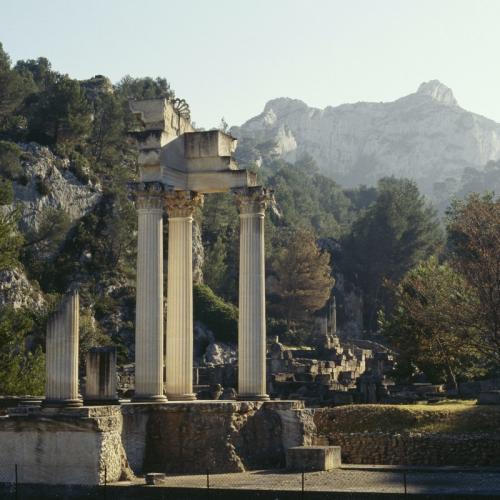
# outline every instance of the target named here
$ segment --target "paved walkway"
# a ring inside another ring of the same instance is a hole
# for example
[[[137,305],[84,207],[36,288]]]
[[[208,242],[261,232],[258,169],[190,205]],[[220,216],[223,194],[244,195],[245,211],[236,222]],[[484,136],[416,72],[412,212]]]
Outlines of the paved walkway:
[[[398,493],[406,493],[435,494],[498,494],[500,499],[500,470],[473,470],[469,469],[459,470],[452,468],[439,470],[433,469],[412,469],[405,473],[401,470],[363,466],[365,467],[344,468],[326,472],[313,472],[304,474],[304,491],[345,492]],[[208,479],[210,488],[217,489],[302,491],[302,474],[272,471],[250,471],[252,472],[217,474],[210,475]],[[207,475],[184,475],[182,476],[169,476],[161,487],[192,488],[207,489]],[[139,479],[128,484],[136,484],[145,480]],[[123,482],[115,485],[127,486]]]

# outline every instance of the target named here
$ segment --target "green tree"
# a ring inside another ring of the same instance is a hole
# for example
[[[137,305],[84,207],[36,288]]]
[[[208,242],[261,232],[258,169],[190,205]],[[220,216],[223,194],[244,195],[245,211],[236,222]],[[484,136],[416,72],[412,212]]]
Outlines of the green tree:
[[[94,110],[93,117],[92,130],[88,140],[88,155],[95,170],[106,168],[111,168],[121,161],[121,155],[127,145],[123,106],[119,99],[113,94],[104,94],[97,97],[93,103]]]
[[[381,308],[390,313],[391,299],[389,291],[383,284],[387,280],[397,283],[407,271],[419,261],[431,255],[441,242],[441,235],[435,211],[427,205],[414,182],[406,179],[387,178],[380,181],[378,187],[378,195],[376,201],[365,210],[353,224],[350,234],[343,241],[343,260],[342,267],[349,279],[362,288],[364,303],[364,318],[366,329],[375,330],[377,326],[376,319],[378,309]]]
[[[412,367],[420,369],[435,383],[446,382],[449,387],[456,389],[458,381],[481,375],[486,372],[487,361],[481,345],[480,333],[475,320],[475,312],[479,306],[479,301],[475,292],[463,277],[447,263],[440,264],[434,256],[410,270],[395,288],[395,306],[392,316],[387,320],[382,313],[379,318],[382,333],[399,352],[398,362],[400,375],[411,376]]]
[[[3,306],[0,310],[0,394],[9,395],[42,395],[44,390],[44,369],[45,365],[43,351],[38,347],[31,353],[25,346],[27,336],[33,329],[34,323],[28,312],[22,309],[16,310],[11,307]]]
[[[223,285],[225,284],[227,273],[227,266],[225,262],[226,252],[226,244],[221,235],[218,235],[213,245],[206,250],[204,262],[203,271],[204,282],[211,288],[218,293],[221,293]]]
[[[482,347],[488,351],[490,357],[500,365],[500,198],[496,198],[491,194],[484,195],[473,194],[463,201],[455,201],[448,212],[448,246],[453,266],[464,276],[479,298],[480,305],[476,310],[476,323],[482,332],[481,337]]]
[[[19,255],[23,242],[23,238],[17,228],[17,212],[0,213],[0,271],[14,267],[19,265]]]
[[[56,83],[57,78],[60,77],[60,74],[52,70],[51,63],[45,57],[40,57],[36,59],[24,60],[17,61],[14,70],[19,74],[25,77],[25,79],[32,81],[38,92],[42,92],[47,90]],[[34,88],[32,92],[36,92]]]
[[[26,94],[25,83],[21,75],[11,69],[11,62],[8,54],[4,51],[1,42],[0,45],[0,130],[4,124],[7,117],[16,110],[16,109],[21,103]]]
[[[224,301],[221,297],[219,297],[206,285],[196,284],[193,289],[193,301],[194,319],[201,322],[210,329],[218,340],[229,342],[237,342],[238,309],[234,305]]]
[[[274,256],[270,265],[271,269],[269,284],[269,291],[274,310],[286,320],[288,329],[291,329],[292,322],[311,318],[312,313],[322,308],[330,296],[334,281],[331,275],[330,258],[329,254],[320,250],[315,241],[315,234],[310,230],[297,228],[281,232]]]
[[[21,153],[21,149],[15,143],[8,141],[0,141],[0,177],[12,180],[17,180],[22,175],[23,171],[20,159]]]
[[[165,78],[158,77],[154,79],[150,77],[138,78],[134,78],[129,75],[124,76],[116,86],[118,94],[125,99],[136,99],[167,98],[172,98],[176,95]]]
[[[57,148],[60,153],[66,153],[70,151],[77,145],[81,145],[90,132],[92,116],[90,106],[78,81],[72,79],[65,75],[60,75],[49,88],[30,97],[25,106],[28,118],[29,132],[29,139]]]

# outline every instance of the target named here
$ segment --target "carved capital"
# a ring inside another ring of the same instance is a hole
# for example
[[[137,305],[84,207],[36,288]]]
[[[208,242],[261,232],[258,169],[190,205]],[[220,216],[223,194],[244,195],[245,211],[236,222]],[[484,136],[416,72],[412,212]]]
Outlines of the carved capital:
[[[241,216],[248,215],[248,216],[255,215],[264,216],[266,208],[273,199],[274,194],[273,190],[259,186],[243,188],[234,189],[234,192],[236,196],[236,202]]]
[[[146,209],[153,209],[157,210],[163,208],[163,199],[164,187],[162,183],[158,182],[139,182],[131,185],[132,188],[135,194],[135,202],[137,210]]]
[[[203,204],[203,194],[190,191],[170,191],[165,193],[164,199],[165,205],[169,218],[182,217],[188,217],[192,216],[195,209]]]

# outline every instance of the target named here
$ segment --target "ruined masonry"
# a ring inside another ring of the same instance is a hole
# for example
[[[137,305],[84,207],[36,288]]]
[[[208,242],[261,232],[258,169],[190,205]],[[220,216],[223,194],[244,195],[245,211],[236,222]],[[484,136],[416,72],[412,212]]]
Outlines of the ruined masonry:
[[[131,109],[137,118],[138,128],[134,133],[139,145],[139,157],[140,181],[134,185],[138,215],[138,255],[137,276],[135,401],[165,401],[163,382],[163,363],[166,368],[166,393],[169,400],[177,401],[194,400],[193,385],[193,303],[192,276],[192,224],[194,210],[201,205],[205,194],[217,192],[231,192],[235,194],[240,216],[240,275],[239,298],[239,373],[238,378],[239,398],[245,400],[269,400],[266,390],[266,363],[264,223],[265,209],[272,196],[270,191],[256,184],[255,175],[237,167],[231,155],[237,145],[234,138],[220,130],[194,131],[186,108],[177,110],[165,99],[131,101]],[[169,225],[168,254],[167,309],[165,359],[163,361],[163,245],[162,236],[163,210],[167,212]]]
[[[264,217],[272,192],[256,184],[255,175],[237,168],[231,156],[236,139],[220,131],[193,131],[186,107],[163,99],[133,101],[131,107],[138,119],[135,134],[139,145],[140,182],[133,184],[138,215],[135,396],[132,402],[116,400],[116,349],[112,347],[92,348],[87,355],[84,401],[79,394],[78,365],[79,298],[77,291],[69,293],[49,320],[47,328],[46,398],[42,405],[34,403],[10,409],[8,415],[0,417],[0,478],[25,483],[96,485],[131,478],[135,474],[152,472],[159,473],[235,472],[253,469],[284,467],[287,448],[300,446],[306,455],[315,451],[304,449],[313,444],[315,429],[312,412],[300,401],[270,401],[266,391],[266,363]],[[205,193],[233,192],[240,216],[239,357],[239,401],[194,401],[193,381],[192,223],[194,210],[202,204]],[[163,330],[163,211],[169,216],[166,336]]]

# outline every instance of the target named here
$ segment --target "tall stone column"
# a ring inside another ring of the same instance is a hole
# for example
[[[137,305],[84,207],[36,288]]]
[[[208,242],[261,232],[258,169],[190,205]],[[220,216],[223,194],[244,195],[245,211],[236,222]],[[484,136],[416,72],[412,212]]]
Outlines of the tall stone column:
[[[244,400],[268,400],[270,396],[266,395],[266,324],[265,301],[265,269],[264,224],[265,210],[272,193],[259,186],[236,191],[240,217],[240,257],[239,290],[238,361],[238,398]]]
[[[168,256],[166,346],[166,391],[169,399],[177,401],[192,400],[196,399],[193,389],[193,285],[192,262],[192,225],[194,209],[201,204],[203,199],[202,195],[188,191],[172,191],[165,194],[165,202],[169,220],[168,235]]]
[[[78,356],[79,334],[79,297],[78,290],[66,295],[56,312],[52,314],[47,323],[46,348],[46,398],[43,406],[53,407],[68,406],[81,406],[82,402],[78,393]]]
[[[136,203],[138,214],[138,242],[137,265],[136,306],[135,361],[135,401],[166,401],[163,391],[163,252],[163,185],[157,181],[137,184]]]

